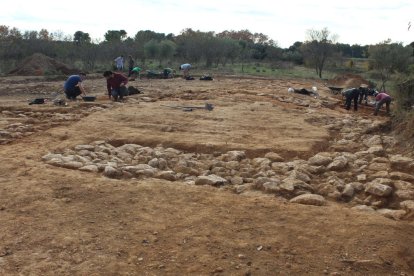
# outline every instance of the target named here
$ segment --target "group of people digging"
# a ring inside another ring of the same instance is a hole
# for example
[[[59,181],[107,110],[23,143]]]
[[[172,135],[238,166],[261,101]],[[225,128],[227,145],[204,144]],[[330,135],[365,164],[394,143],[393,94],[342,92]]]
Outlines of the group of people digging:
[[[130,55],[129,70],[128,78],[120,72],[105,71],[103,74],[106,80],[107,84],[108,98],[117,101],[122,101],[124,96],[130,95],[126,86],[129,80],[135,80],[135,78],[139,77],[139,74],[142,69],[140,67],[134,66],[134,63]],[[77,96],[81,95],[86,96],[86,93],[82,83],[86,76],[85,72],[81,72],[76,75],[72,75],[68,77],[64,84],[64,92],[67,99],[72,100],[76,100]],[[191,66],[189,63],[180,65],[179,69],[183,71],[183,77],[185,78],[189,76]],[[121,72],[123,68],[123,55],[115,59],[118,68]],[[165,68],[163,71],[164,76],[168,78],[175,72],[169,68]]]
[[[373,96],[375,99],[375,106],[374,115],[378,115],[378,112],[385,103],[386,109],[386,113],[389,114],[390,112],[390,106],[392,99],[390,95],[385,92],[379,92],[372,88],[368,88],[368,86],[361,85],[359,88],[350,88],[345,90],[341,92],[343,97],[345,98],[345,103],[344,107],[346,110],[350,110],[353,100],[354,104],[354,110],[357,111],[358,109],[358,104],[362,104],[363,100],[365,103],[365,105],[368,105],[368,96]],[[315,86],[311,90],[303,89],[305,88],[299,89],[295,89],[291,87],[287,89],[289,93],[295,93],[305,95],[312,96],[319,99],[319,95]]]
[[[136,66],[133,58],[130,54],[127,61],[128,65],[128,77],[131,81],[136,79],[140,77],[140,73],[143,69],[138,66]],[[161,73],[153,70],[147,70],[148,77],[153,77],[170,78],[174,77],[176,71],[170,68],[164,68]],[[115,67],[118,72],[122,72],[124,69],[124,59],[123,55],[122,55],[114,59],[114,63]],[[189,78],[189,72],[192,66],[188,62],[179,66],[179,70],[183,72],[183,78]]]
[[[384,91],[383,92],[379,92],[374,89],[362,86],[358,88],[353,88],[347,89],[341,92],[342,95],[345,99],[345,104],[344,108],[347,110],[351,109],[352,102],[354,102],[354,111],[358,111],[358,104],[362,104],[363,99],[366,105],[368,104],[368,96],[373,96],[375,99],[375,106],[374,115],[376,116],[383,105],[385,104],[386,108],[386,112],[389,116],[390,112],[390,106],[392,99],[390,95]]]

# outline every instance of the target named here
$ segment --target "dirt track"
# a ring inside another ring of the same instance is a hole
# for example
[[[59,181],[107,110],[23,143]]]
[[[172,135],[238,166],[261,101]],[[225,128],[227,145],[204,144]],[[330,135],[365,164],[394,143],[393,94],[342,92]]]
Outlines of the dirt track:
[[[51,104],[28,106],[26,99],[50,94],[59,89],[63,82],[34,82],[23,78],[3,79],[2,78],[0,128],[6,130],[2,135],[0,181],[0,274],[9,275],[281,275],[409,275],[414,274],[414,225],[409,212],[393,221],[377,212],[361,212],[350,208],[361,201],[376,208],[395,208],[401,200],[396,196],[379,200],[361,191],[351,200],[335,199],[333,192],[325,195],[326,206],[314,206],[289,203],[289,199],[310,189],[316,193],[325,190],[318,187],[319,181],[325,181],[325,175],[310,174],[311,180],[305,188],[293,190],[298,194],[275,194],[258,184],[260,177],[278,178],[282,176],[279,165],[263,165],[266,173],[252,169],[240,174],[234,168],[232,180],[243,178],[242,185],[227,184],[214,187],[207,185],[194,185],[197,176],[207,170],[225,174],[228,170],[214,167],[214,163],[236,164],[222,161],[228,151],[244,151],[247,157],[237,166],[258,162],[269,152],[277,153],[285,163],[306,160],[321,151],[342,151],[339,128],[334,121],[371,120],[372,109],[362,106],[357,113],[347,112],[340,107],[340,99],[333,97],[319,83],[303,81],[227,78],[219,78],[211,82],[175,80],[141,80],[131,84],[140,88],[145,94],[131,96],[125,103],[111,103],[106,98],[104,80],[87,80],[89,94],[99,96],[96,103],[71,102],[68,107],[58,107]],[[127,144],[137,144],[148,150],[165,153],[168,148],[178,151],[187,158],[187,166],[193,166],[190,172],[181,167],[174,172],[174,181],[163,180],[158,170],[153,177],[139,176],[126,172],[114,178],[106,177],[101,172],[89,172],[45,162],[45,154],[74,154],[73,149],[80,145],[100,145],[98,141],[114,148]],[[322,99],[286,93],[289,86],[296,88],[318,86]],[[378,125],[369,134],[386,135],[387,118],[379,115],[370,125]],[[187,112],[164,105],[202,106],[207,102],[214,104],[214,111],[198,109]],[[336,176],[353,180],[355,171],[339,171]],[[402,152],[397,143],[386,155]],[[356,145],[347,143],[345,149],[351,153]],[[374,172],[366,177],[375,179],[378,170]],[[413,184],[406,169],[406,182]]]

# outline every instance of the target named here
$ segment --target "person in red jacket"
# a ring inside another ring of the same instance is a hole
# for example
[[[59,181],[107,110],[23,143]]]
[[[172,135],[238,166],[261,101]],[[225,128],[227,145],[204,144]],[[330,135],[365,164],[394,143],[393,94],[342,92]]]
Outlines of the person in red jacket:
[[[122,101],[124,96],[128,95],[128,91],[126,87],[127,82],[128,84],[128,78],[123,75],[119,73],[115,73],[111,71],[105,71],[103,75],[106,79],[107,80],[107,84],[108,96],[110,100],[112,96],[114,101]]]
[[[390,110],[390,104],[392,100],[392,99],[388,94],[384,92],[381,92],[376,95],[375,96],[376,104],[374,114],[376,116],[378,114],[379,110],[385,102],[386,106],[386,111],[389,116]]]

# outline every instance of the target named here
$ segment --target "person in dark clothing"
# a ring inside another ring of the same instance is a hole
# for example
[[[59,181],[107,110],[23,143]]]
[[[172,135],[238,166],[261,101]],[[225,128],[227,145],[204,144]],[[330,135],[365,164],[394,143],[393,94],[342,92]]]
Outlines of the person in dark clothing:
[[[132,71],[134,67],[135,62],[131,55],[129,55],[128,58],[128,77],[130,77],[132,73]]]
[[[82,72],[77,75],[72,75],[68,77],[64,84],[64,92],[68,100],[75,100],[77,96],[78,96],[82,94],[86,96],[85,90],[82,85],[82,81],[86,78],[86,74]]]
[[[360,93],[360,89],[358,88],[349,88],[351,89],[344,90],[342,93],[342,94],[345,98],[345,109],[350,110],[350,108],[353,100],[354,102],[354,110],[357,111],[358,107],[358,100]]]
[[[363,99],[365,103],[365,105],[368,105],[368,96],[375,96],[373,95],[377,92],[376,91],[375,89],[361,86],[359,89],[360,90],[359,103],[360,104],[362,104]]]
[[[113,98],[114,101],[122,101],[124,96],[128,95],[128,91],[126,87],[126,85],[128,82],[128,78],[123,75],[119,73],[115,73],[111,71],[105,71],[103,75],[105,77],[107,81],[107,85],[108,95],[109,99]]]
[[[313,96],[316,98],[319,98],[319,94],[316,87],[312,87],[312,90],[308,90],[303,88],[299,89],[295,89],[291,87],[289,89],[288,87],[288,92],[291,93],[296,93],[304,95]]]

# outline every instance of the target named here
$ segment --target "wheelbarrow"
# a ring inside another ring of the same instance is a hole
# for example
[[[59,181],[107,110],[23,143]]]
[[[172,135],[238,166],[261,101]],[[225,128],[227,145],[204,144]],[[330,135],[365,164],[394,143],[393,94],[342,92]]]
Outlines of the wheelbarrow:
[[[327,86],[327,88],[329,88],[332,94],[336,95],[340,94],[343,89],[344,89],[343,87],[339,87]]]

